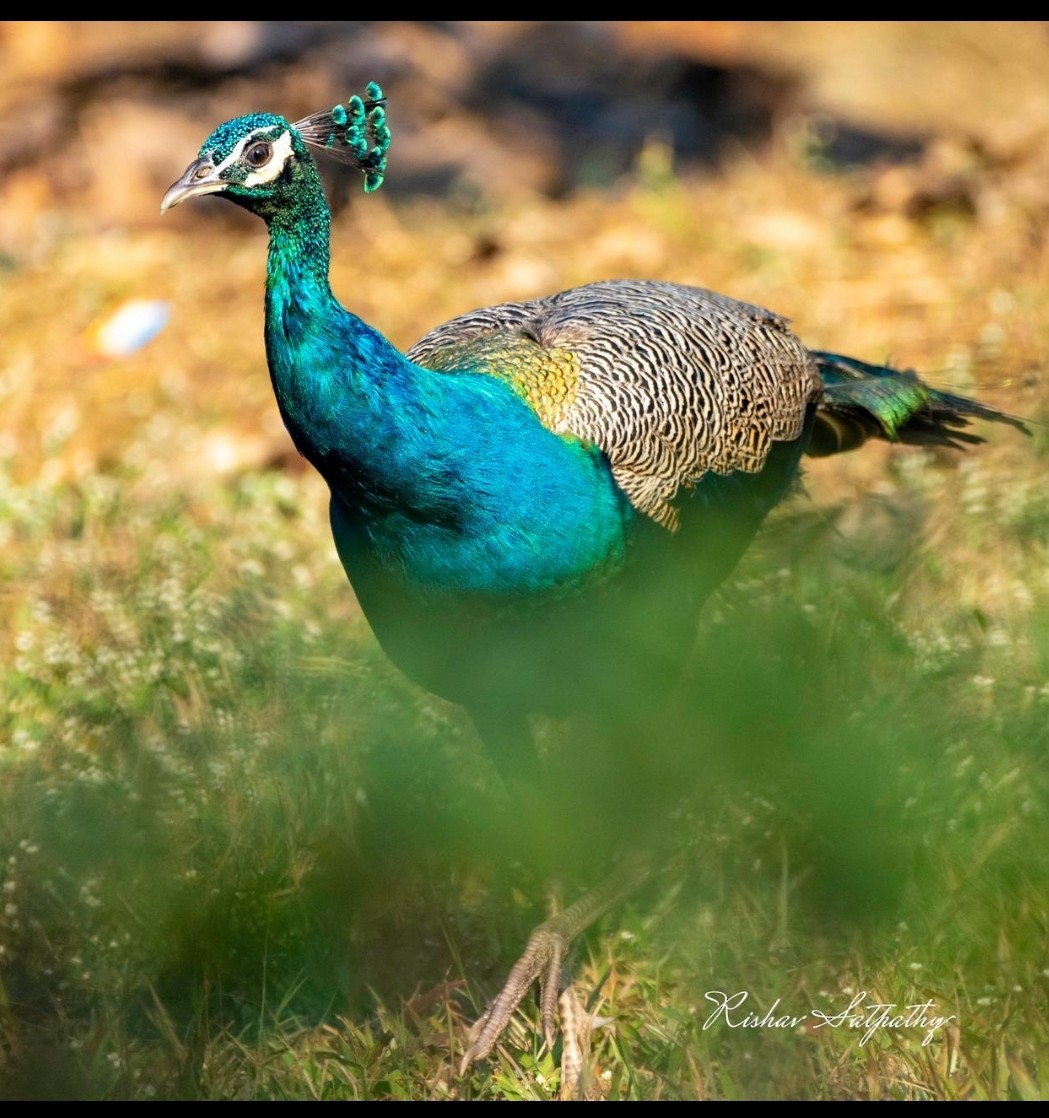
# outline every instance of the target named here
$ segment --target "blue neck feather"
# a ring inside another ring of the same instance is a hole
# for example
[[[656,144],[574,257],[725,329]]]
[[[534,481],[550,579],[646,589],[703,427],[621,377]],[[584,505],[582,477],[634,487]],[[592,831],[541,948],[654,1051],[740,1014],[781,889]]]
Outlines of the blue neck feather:
[[[458,373],[433,372],[412,364],[381,335],[339,304],[328,281],[330,215],[316,170],[310,162],[291,203],[265,215],[270,231],[266,292],[266,347],[274,389],[283,418],[299,450],[324,476],[341,507],[342,534],[355,534],[355,546],[411,591],[528,596],[545,590],[560,593],[621,563],[633,511],[612,480],[606,460],[596,449],[549,432],[505,383],[467,368]],[[345,538],[339,551],[349,568]],[[350,570],[355,586],[365,575]]]

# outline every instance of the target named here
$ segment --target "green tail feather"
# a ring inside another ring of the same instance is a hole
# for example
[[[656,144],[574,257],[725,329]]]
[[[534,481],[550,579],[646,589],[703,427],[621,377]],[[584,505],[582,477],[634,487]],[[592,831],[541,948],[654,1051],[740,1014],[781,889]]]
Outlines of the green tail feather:
[[[1029,434],[1024,421],[965,397],[940,391],[926,384],[912,370],[897,370],[826,352],[813,351],[825,387],[807,453],[818,457],[856,448],[871,437],[915,445],[937,445],[958,448],[985,441],[982,437],[966,430],[973,418],[1005,423]]]

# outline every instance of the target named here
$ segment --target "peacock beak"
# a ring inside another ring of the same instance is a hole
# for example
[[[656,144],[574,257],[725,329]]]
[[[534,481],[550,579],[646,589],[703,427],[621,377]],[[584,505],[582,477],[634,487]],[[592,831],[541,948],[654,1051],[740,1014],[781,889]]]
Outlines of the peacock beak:
[[[162,200],[160,210],[162,214],[171,208],[190,198],[223,191],[229,183],[219,176],[217,169],[210,158],[199,158],[189,165],[183,175],[168,188]]]

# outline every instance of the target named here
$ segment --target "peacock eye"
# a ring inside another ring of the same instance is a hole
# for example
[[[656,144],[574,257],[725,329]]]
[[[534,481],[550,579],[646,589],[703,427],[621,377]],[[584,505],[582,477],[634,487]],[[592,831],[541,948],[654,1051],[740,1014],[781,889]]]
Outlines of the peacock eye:
[[[245,158],[249,165],[255,168],[261,167],[268,162],[272,154],[272,146],[267,142],[260,142],[251,146],[245,154]]]

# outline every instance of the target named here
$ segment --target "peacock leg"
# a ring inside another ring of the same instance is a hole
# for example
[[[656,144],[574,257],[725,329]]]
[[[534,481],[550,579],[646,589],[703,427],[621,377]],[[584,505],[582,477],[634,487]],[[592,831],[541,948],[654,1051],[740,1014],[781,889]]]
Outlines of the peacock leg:
[[[609,877],[573,904],[536,927],[530,936],[524,951],[513,967],[503,987],[474,1027],[475,1035],[461,1062],[460,1072],[464,1073],[472,1063],[485,1059],[490,1054],[517,1007],[533,983],[539,980],[541,1025],[547,1047],[552,1049],[555,1037],[555,1016],[561,985],[562,970],[572,941],[596,920],[625,900],[645,882],[653,870],[647,856],[633,855],[624,858]]]

